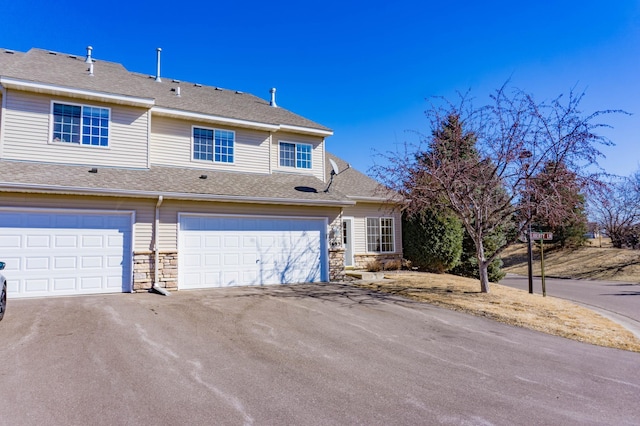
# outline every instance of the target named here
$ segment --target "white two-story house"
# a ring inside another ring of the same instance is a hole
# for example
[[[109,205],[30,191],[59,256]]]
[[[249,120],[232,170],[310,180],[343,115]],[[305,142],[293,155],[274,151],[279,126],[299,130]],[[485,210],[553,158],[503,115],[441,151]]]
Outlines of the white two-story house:
[[[273,94],[270,101],[242,92],[130,72],[120,64],[94,59],[89,48],[86,55],[72,55],[31,48],[27,53],[1,49],[0,60],[0,260],[5,261],[10,297],[20,297],[142,291],[153,287],[170,290],[340,280],[346,267],[364,267],[367,261],[402,258],[400,218],[380,192],[377,183],[327,152],[325,139],[333,134],[328,128],[277,106]],[[341,172],[332,177],[331,158]]]

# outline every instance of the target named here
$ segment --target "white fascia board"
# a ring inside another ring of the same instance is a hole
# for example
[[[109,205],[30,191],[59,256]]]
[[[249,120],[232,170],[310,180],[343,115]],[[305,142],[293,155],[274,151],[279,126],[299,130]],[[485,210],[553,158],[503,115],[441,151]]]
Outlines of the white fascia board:
[[[218,116],[181,110],[155,106],[151,109],[152,114],[156,114],[169,117],[214,123],[225,124],[235,126],[270,131],[277,131],[280,127],[277,125],[269,124],[251,121]]]
[[[64,96],[105,102],[139,107],[150,108],[155,104],[155,100],[151,98],[142,98],[95,91],[68,87],[22,80],[5,77],[0,77],[0,85],[6,88],[39,93],[52,94],[58,96]]]
[[[334,131],[328,130],[317,129],[306,127],[289,125],[281,124],[279,127],[281,131],[285,131],[297,133],[301,133],[319,136],[332,136]]]
[[[356,204],[354,201],[344,200],[299,200],[283,198],[253,197],[221,195],[180,193],[148,191],[136,191],[116,189],[112,189],[72,187],[66,187],[53,185],[25,184],[16,183],[10,184],[0,184],[0,192],[35,192],[40,193],[78,195],[103,196],[112,196],[132,198],[156,198],[161,195],[165,200],[169,199],[203,201],[210,201],[244,203],[289,205],[343,207],[352,206]]]
[[[395,203],[400,204],[405,203],[409,200],[404,200],[398,196],[394,198],[382,197],[376,197],[354,196],[347,196],[347,198],[357,201],[366,202],[379,202],[392,204]]]
[[[331,136],[334,132],[324,130],[305,127],[280,124],[272,124],[232,118],[213,115],[169,108],[164,107],[154,106],[151,113],[175,118],[230,125],[233,126],[269,131],[271,132],[284,131],[320,136]]]

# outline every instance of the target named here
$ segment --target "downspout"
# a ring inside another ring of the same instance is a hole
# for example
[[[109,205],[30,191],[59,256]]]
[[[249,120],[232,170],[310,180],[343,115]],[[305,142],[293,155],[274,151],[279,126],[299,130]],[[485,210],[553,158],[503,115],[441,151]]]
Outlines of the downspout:
[[[272,162],[273,156],[272,152],[273,148],[273,132],[269,132],[269,136],[268,141],[269,149],[268,154],[269,152],[269,174],[272,174],[273,170]]]
[[[5,127],[5,120],[7,100],[7,89],[3,86],[0,85],[0,92],[2,99],[0,114],[0,158],[2,158],[3,154],[4,141]]]
[[[159,247],[158,243],[159,239],[158,233],[159,227],[159,216],[160,206],[163,201],[163,196],[159,194],[155,209],[154,236],[154,245],[153,249],[154,253],[154,282],[150,291],[153,291],[166,296],[172,295],[166,289],[159,286],[159,282],[158,278],[159,274]]]

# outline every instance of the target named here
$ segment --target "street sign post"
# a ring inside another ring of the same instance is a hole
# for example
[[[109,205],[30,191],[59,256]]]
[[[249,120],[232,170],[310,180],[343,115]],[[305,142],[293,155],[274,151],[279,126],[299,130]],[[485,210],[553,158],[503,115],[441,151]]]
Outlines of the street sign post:
[[[541,256],[541,277],[542,289],[543,297],[546,297],[546,290],[544,270],[544,241],[553,240],[553,232],[531,232],[531,240],[540,240]]]
[[[531,239],[534,240],[553,240],[553,233],[551,232],[531,232]]]

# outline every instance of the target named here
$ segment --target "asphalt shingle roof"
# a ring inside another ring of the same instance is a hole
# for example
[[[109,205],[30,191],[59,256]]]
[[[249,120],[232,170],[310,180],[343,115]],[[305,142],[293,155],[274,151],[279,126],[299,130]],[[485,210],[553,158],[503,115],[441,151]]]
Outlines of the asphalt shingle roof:
[[[352,204],[345,195],[336,190],[325,192],[326,184],[313,176],[283,173],[263,174],[243,173],[154,166],[149,169],[96,168],[97,173],[91,173],[92,166],[50,164],[1,160],[0,165],[0,189],[11,190],[65,193],[83,192],[108,195],[151,196],[163,195],[183,199],[201,199],[292,204],[327,205],[345,205]],[[206,179],[202,179],[201,175],[206,175]]]
[[[333,159],[339,167],[339,174],[334,177],[331,188],[350,197],[359,198],[373,198],[385,200],[397,199],[397,193],[390,191],[374,179],[353,168],[344,160],[328,152],[325,153],[326,158],[325,165],[326,175],[330,176],[332,169],[328,160]]]
[[[278,173],[266,174],[239,173],[185,168],[152,166],[149,170],[110,168],[98,168],[98,173],[89,173],[90,166],[81,166],[0,160],[0,188],[7,190],[21,188],[61,193],[81,191],[145,195],[149,196],[167,194],[183,198],[235,199],[239,201],[260,200],[267,202],[315,204],[319,205],[352,204],[348,197],[387,199],[390,195],[375,180],[352,168],[348,168],[346,161],[326,152],[326,170],[329,177],[331,169],[327,158],[332,158],[338,163],[341,173],[334,178],[330,191],[325,192],[327,183],[309,175]],[[128,72],[122,64],[94,59],[94,76],[88,76],[88,66],[83,55],[70,55],[33,48],[25,53],[0,49],[0,76],[34,82],[123,96],[153,99],[156,106],[179,110],[276,125],[289,125],[329,131],[330,129],[284,109],[271,107],[267,100],[245,93],[177,81],[164,77],[160,83],[146,75]],[[181,97],[176,96],[176,87],[180,87]],[[208,179],[200,178],[205,173]]]
[[[163,76],[160,83],[148,75],[129,72],[122,64],[94,59],[93,77],[88,75],[89,64],[85,63],[85,55],[72,55],[33,48],[24,53],[0,49],[0,76],[65,87],[155,100],[155,105],[160,107],[275,125],[290,125],[326,131],[330,129],[280,107],[271,107],[268,101],[250,94],[187,82],[180,82]],[[176,87],[180,87],[180,96],[176,96]]]

